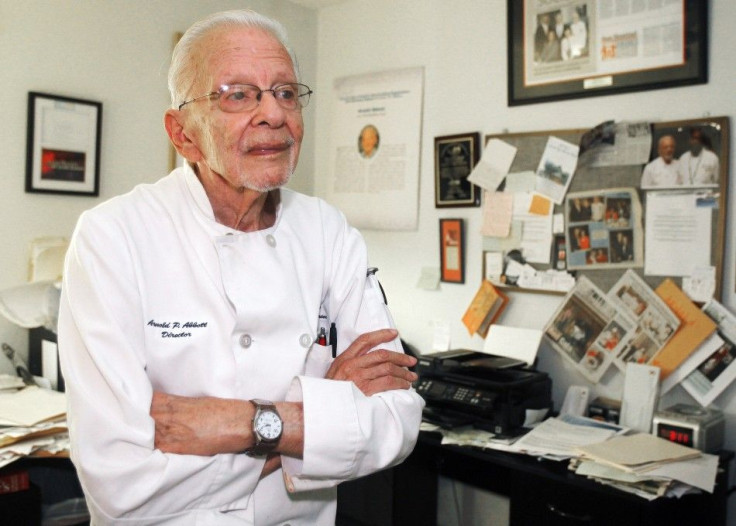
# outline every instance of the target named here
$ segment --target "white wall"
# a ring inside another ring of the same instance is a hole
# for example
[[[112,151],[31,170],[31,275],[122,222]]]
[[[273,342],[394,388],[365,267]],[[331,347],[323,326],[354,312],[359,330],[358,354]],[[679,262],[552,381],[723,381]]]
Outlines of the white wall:
[[[327,100],[336,77],[410,66],[425,66],[425,86],[421,157],[419,226],[416,232],[364,231],[372,264],[377,267],[402,336],[422,349],[431,348],[431,320],[450,322],[453,347],[481,348],[482,340],[477,336],[470,338],[460,320],[481,279],[480,209],[434,209],[433,139],[437,136],[476,131],[491,133],[590,127],[606,120],[672,120],[724,115],[734,119],[735,109],[732,50],[736,45],[736,10],[730,0],[711,1],[711,28],[710,81],[706,85],[515,107],[507,107],[506,0],[374,0],[369,4],[355,0],[319,11],[318,93]],[[466,285],[442,284],[440,291],[423,291],[415,287],[422,266],[438,266],[438,217],[462,217],[467,220]],[[559,303],[559,297],[515,293],[500,323],[541,329]],[[329,109],[326,104],[317,109],[316,175],[315,188],[318,195],[326,195],[329,155]],[[553,350],[545,349],[540,355],[540,368],[553,375],[555,403],[559,405],[569,384],[586,384],[582,377],[567,368]],[[724,302],[735,309],[733,238],[736,205],[731,184],[724,279]],[[736,386],[732,386],[718,401],[730,415],[726,446],[736,450]],[[607,384],[596,389],[603,394],[620,396],[621,377],[605,377]],[[677,398],[689,399],[682,391],[663,401],[667,405]],[[732,153],[730,173],[735,174]]]
[[[228,9],[250,7],[279,20],[288,28],[293,47],[298,51],[305,82],[313,84],[316,70],[317,12],[282,0],[230,0],[208,1],[130,0],[125,1],[85,0],[49,1],[0,2],[0,104],[2,119],[0,142],[4,172],[0,180],[0,289],[17,285],[27,279],[28,246],[33,238],[51,235],[70,236],[80,212],[112,196],[128,191],[138,183],[155,181],[168,172],[168,139],[162,125],[164,112],[169,103],[166,78],[174,33],[183,31],[195,21],[212,12]],[[99,198],[30,194],[24,193],[28,90],[103,102],[101,165],[101,194]],[[300,168],[293,180],[292,187],[309,193],[312,189],[311,170],[313,163],[313,115],[306,110],[306,136]],[[27,345],[27,333],[0,319],[0,339],[23,351]],[[0,372],[8,365],[4,358],[0,358]]]

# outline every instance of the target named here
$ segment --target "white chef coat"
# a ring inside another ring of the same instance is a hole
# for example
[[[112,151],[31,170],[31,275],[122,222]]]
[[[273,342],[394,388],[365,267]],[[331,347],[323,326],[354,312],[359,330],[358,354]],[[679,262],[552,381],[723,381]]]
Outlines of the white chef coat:
[[[695,186],[710,185],[716,185],[719,181],[719,159],[715,153],[703,148],[698,156],[693,156],[690,150],[681,155],[679,161],[679,168],[683,184]]]
[[[314,343],[319,327],[320,307],[338,327],[338,353],[364,332],[394,326],[374,277],[366,278],[367,259],[364,241],[337,210],[320,200],[282,189],[275,225],[262,231],[243,233],[217,223],[203,187],[190,168],[179,168],[155,184],[140,186],[85,213],[80,218],[67,255],[59,319],[59,345],[68,398],[71,451],[95,524],[225,525],[230,524],[334,524],[336,484],[399,463],[411,452],[417,436],[423,402],[413,390],[397,390],[366,397],[353,383],[323,379],[331,361],[330,350]],[[153,391],[185,396],[304,401],[304,460],[282,457],[283,468],[258,481],[264,461],[241,454],[222,454],[210,457],[169,454],[154,449],[154,422],[149,413]],[[381,347],[400,351],[399,339]]]
[[[674,159],[669,163],[665,163],[661,155],[647,164],[643,171],[641,182],[641,188],[666,187],[678,186],[683,184],[679,171],[680,161]]]

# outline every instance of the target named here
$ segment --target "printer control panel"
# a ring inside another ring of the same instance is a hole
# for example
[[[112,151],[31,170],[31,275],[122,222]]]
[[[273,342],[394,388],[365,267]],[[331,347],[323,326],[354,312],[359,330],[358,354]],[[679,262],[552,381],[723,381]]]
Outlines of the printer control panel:
[[[493,408],[493,403],[497,396],[495,393],[445,382],[432,378],[420,378],[415,386],[417,393],[427,400],[449,402],[453,402],[460,405],[489,409]]]

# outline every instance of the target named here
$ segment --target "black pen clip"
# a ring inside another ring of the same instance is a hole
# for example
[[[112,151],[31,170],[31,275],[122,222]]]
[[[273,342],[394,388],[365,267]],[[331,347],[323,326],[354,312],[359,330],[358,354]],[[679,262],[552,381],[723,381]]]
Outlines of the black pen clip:
[[[367,277],[373,276],[377,273],[379,269],[376,267],[369,267],[367,270]],[[384,304],[387,305],[387,298],[384,290],[379,280],[377,278],[376,281],[377,282],[382,295],[384,300]]]

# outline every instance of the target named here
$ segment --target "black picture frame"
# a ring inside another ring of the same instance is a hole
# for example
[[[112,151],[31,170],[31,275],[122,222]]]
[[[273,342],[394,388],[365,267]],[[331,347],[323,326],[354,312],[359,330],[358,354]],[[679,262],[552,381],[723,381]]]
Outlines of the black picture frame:
[[[481,189],[467,180],[470,174],[480,158],[481,135],[478,131],[471,133],[436,137],[434,141],[435,175],[435,208],[464,207],[476,207],[480,205],[481,197]]]
[[[465,243],[464,220],[461,218],[444,218],[439,220],[440,246],[440,265],[441,271],[440,278],[442,282],[463,284],[465,281]]]
[[[25,192],[32,193],[59,194],[98,197],[99,193],[100,177],[100,158],[102,111],[102,103],[94,101],[36,92],[29,92],[28,107],[26,177]]]
[[[552,8],[547,12],[534,13],[526,7],[533,5],[531,0],[507,0],[508,60],[508,105],[513,106],[570,99],[708,83],[708,2],[701,0],[683,0],[683,62],[678,65],[663,62],[660,66],[654,63],[641,64],[641,68],[615,73],[608,73],[590,64],[597,64],[599,54],[621,53],[623,42],[613,41],[599,52],[588,44],[597,37],[589,31],[584,33],[588,43],[583,49],[585,54],[567,61],[572,64],[575,59],[586,60],[585,67],[579,65],[577,70],[571,69],[572,65],[559,66],[551,63],[556,61],[555,57],[548,56],[549,63],[542,62],[545,57],[541,56],[533,27],[541,28],[540,17],[555,15],[563,10]],[[587,13],[591,19],[597,4],[592,0],[580,0],[578,4],[567,9]],[[590,20],[585,18],[586,27],[591,27]],[[627,35],[616,34],[614,38],[623,38]],[[538,78],[527,80],[536,74]],[[594,51],[597,58],[591,58]]]

